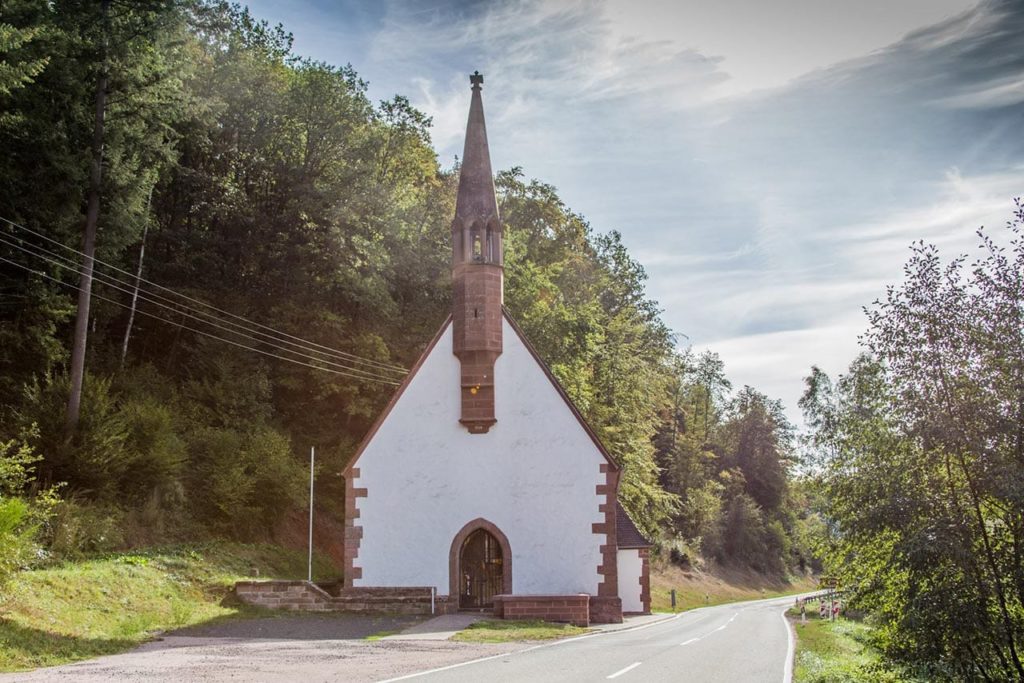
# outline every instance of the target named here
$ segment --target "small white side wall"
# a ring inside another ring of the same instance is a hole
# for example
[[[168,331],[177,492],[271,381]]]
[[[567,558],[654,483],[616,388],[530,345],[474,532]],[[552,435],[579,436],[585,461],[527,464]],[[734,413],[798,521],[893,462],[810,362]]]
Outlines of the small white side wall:
[[[618,590],[622,603],[622,609],[623,613],[632,612],[643,612],[644,608],[641,598],[642,588],[640,582],[642,574],[642,560],[639,549],[621,549],[617,551],[618,575]]]
[[[503,320],[503,352],[495,364],[497,422],[487,434],[470,434],[460,423],[460,365],[452,350],[452,333],[450,324],[355,465],[360,473],[353,486],[367,489],[367,497],[358,499],[362,539],[355,565],[362,568],[362,576],[353,583],[358,586],[436,586],[440,595],[449,593],[449,553],[454,536],[469,522],[481,517],[493,523],[507,536],[512,552],[513,593],[521,594],[597,593],[603,534],[593,534],[591,524],[605,521],[598,507],[608,496],[596,494],[595,487],[605,480],[599,466],[606,461],[507,320]]]

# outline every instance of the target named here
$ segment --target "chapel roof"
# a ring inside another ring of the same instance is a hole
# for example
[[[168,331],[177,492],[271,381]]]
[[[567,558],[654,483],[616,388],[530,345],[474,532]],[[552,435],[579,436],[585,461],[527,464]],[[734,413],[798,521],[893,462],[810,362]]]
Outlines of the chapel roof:
[[[618,549],[645,548],[649,548],[653,545],[639,530],[628,514],[620,503],[616,501],[616,523],[617,543]]]

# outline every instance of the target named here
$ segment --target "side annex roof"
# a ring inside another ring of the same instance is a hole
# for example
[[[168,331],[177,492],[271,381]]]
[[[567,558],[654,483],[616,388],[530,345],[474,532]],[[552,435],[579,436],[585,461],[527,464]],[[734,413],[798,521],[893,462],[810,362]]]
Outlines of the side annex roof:
[[[640,549],[653,547],[653,543],[649,541],[637,527],[629,515],[621,504],[622,503],[616,502],[616,517],[617,547],[620,549]]]

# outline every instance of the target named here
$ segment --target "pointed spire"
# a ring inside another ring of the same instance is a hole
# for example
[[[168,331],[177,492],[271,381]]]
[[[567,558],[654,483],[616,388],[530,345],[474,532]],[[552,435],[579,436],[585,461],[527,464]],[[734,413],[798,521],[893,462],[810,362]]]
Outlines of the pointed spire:
[[[481,94],[483,76],[475,71],[470,77],[472,88],[472,95],[461,167],[455,215],[467,226],[477,220],[488,221],[492,216],[497,219],[498,211],[492,173]]]
[[[497,421],[495,410],[495,362],[502,353],[503,299],[502,234],[491,168],[481,95],[483,77],[477,72],[471,75],[472,95],[454,219],[452,223],[453,327],[453,352],[460,360],[461,423],[472,434],[486,434]]]

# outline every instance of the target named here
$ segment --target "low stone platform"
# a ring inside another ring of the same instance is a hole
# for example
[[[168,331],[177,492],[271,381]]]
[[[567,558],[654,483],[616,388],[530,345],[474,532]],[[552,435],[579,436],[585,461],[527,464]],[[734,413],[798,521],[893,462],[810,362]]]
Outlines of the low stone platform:
[[[513,620],[528,620],[537,619],[553,622],[562,622],[583,627],[590,626],[590,596],[586,594],[574,595],[494,595],[494,615],[499,618]]]
[[[266,581],[243,581],[236,583],[234,590],[237,597],[244,603],[272,609],[312,611],[338,611],[354,613],[376,613],[428,615],[432,613],[432,590],[428,587],[368,587],[344,588],[334,584],[319,585],[308,581],[292,581],[270,580]],[[435,612],[441,607],[435,600],[434,608]]]

